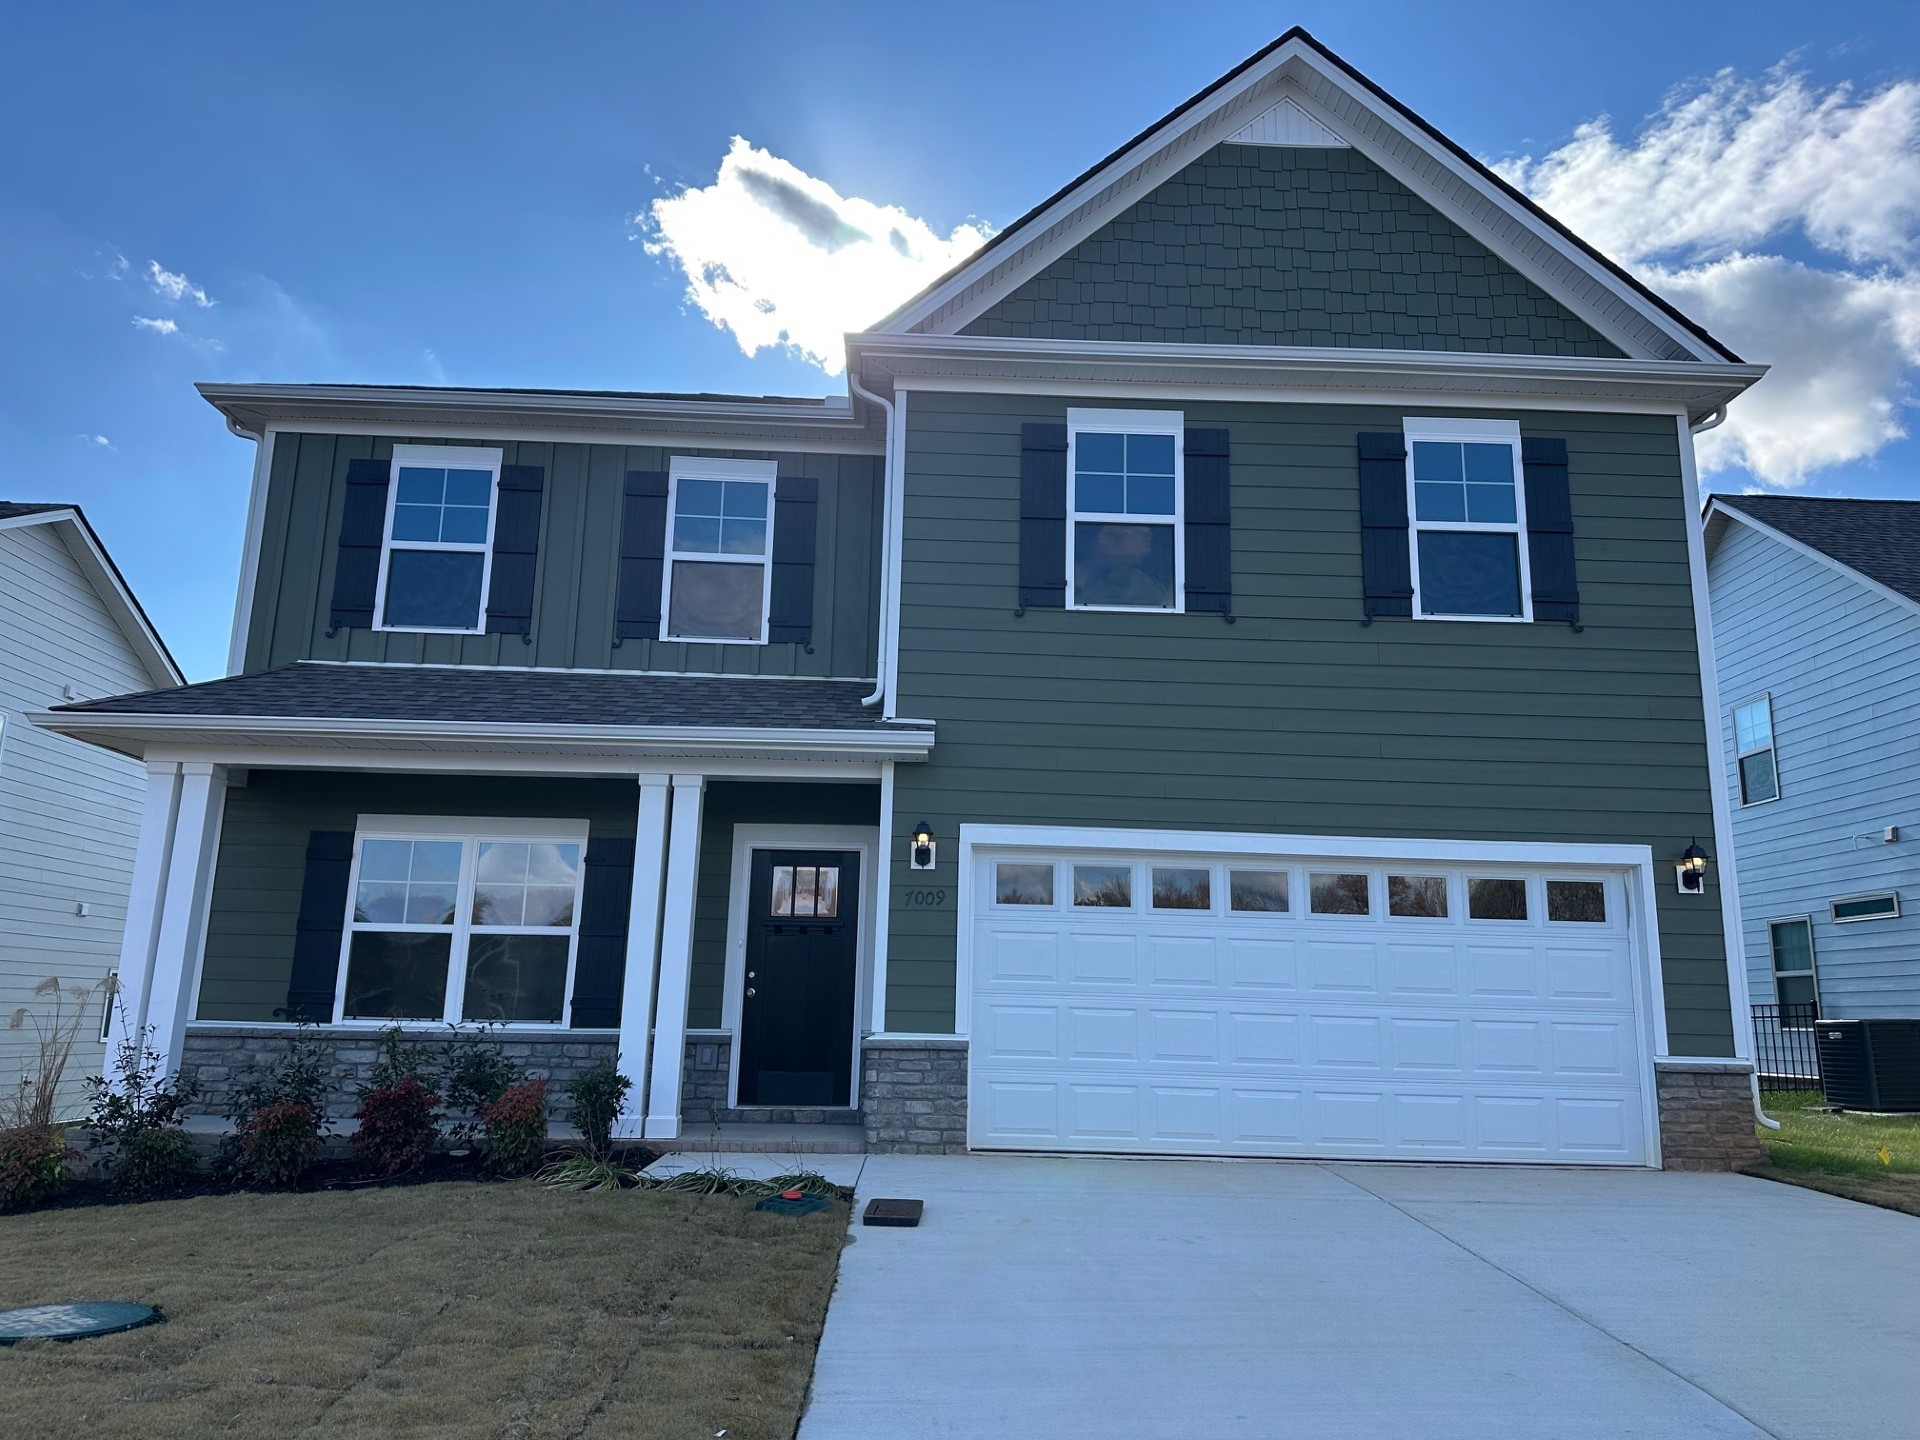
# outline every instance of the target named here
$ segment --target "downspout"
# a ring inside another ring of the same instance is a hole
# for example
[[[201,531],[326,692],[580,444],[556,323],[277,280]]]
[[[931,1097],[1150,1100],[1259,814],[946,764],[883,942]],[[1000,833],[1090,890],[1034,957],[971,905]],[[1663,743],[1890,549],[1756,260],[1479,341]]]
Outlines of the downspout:
[[[885,437],[883,447],[883,528],[881,554],[883,558],[877,633],[876,689],[860,701],[863,707],[871,707],[882,702],[887,692],[887,672],[889,617],[894,601],[890,591],[887,557],[891,556],[893,531],[896,521],[892,500],[896,468],[895,447],[895,410],[892,402],[869,390],[861,384],[854,369],[849,365],[848,380],[850,390],[881,409],[885,416]]]
[[[1726,421],[1728,408],[1726,404],[1722,404],[1702,420],[1689,426],[1691,433],[1700,434],[1715,428]]]
[[[249,626],[252,591],[257,580],[260,536],[266,499],[267,471],[270,463],[269,426],[257,431],[246,428],[229,414],[224,419],[231,434],[254,443],[256,448],[249,491],[240,574],[236,590],[235,607],[230,633],[227,673],[233,675],[242,672]]]

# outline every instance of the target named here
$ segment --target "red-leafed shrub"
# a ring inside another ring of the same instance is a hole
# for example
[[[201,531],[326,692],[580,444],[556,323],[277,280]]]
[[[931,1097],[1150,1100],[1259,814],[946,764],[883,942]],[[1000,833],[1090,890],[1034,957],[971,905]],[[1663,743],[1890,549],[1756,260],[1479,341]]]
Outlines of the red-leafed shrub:
[[[499,1096],[481,1107],[482,1141],[488,1166],[498,1173],[515,1175],[529,1173],[539,1164],[546,1150],[548,1115],[547,1080],[535,1079],[508,1086]]]
[[[360,1126],[350,1141],[356,1153],[376,1173],[391,1176],[420,1170],[439,1139],[440,1097],[415,1076],[408,1075],[391,1084],[365,1090],[355,1117]]]
[[[283,1100],[263,1106],[251,1114],[237,1136],[237,1169],[242,1178],[269,1185],[292,1186],[299,1181],[314,1162],[321,1142],[323,1119],[317,1106],[298,1100]]]

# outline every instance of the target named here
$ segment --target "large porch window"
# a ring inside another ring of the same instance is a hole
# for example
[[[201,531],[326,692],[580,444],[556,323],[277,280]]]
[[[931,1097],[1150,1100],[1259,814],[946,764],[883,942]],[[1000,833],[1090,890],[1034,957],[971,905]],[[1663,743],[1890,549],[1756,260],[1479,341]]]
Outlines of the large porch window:
[[[355,837],[337,1021],[415,1021],[566,1025],[569,1018],[587,828],[583,822],[363,817]]]

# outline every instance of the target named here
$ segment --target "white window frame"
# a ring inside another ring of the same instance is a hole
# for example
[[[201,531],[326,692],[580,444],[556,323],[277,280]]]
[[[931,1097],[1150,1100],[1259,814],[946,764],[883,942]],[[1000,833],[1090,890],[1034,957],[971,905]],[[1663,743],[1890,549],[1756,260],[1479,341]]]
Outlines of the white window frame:
[[[501,450],[476,447],[405,445],[393,446],[374,608],[374,631],[405,633],[470,635],[486,633],[493,552],[503,454]],[[385,615],[390,559],[394,549],[483,554],[478,613],[472,628],[387,624]],[[485,544],[466,542],[394,541],[393,532],[401,467],[481,469],[490,472],[488,525]]]
[[[1741,808],[1749,808],[1779,801],[1783,793],[1778,765],[1777,738],[1770,692],[1760,692],[1729,706],[1728,721],[1735,761],[1733,780],[1737,799]],[[1741,760],[1764,752],[1768,754],[1773,778],[1773,795],[1759,800],[1747,800],[1741,768]],[[1763,747],[1741,750],[1737,717],[1740,711],[1756,704],[1764,704],[1766,710],[1768,743]]]
[[[1184,411],[1069,408],[1067,414],[1067,473],[1065,557],[1066,609],[1074,610],[1139,614],[1185,614],[1185,543]],[[1174,604],[1169,607],[1082,604],[1076,599],[1075,578],[1076,561],[1075,531],[1081,521],[1109,524],[1119,523],[1170,524],[1173,530]],[[1080,433],[1172,436],[1174,443],[1174,508],[1171,516],[1119,514],[1108,512],[1080,512],[1077,508],[1077,444]]]
[[[529,1021],[495,1022],[499,1028],[551,1033],[569,1029],[578,955],[589,829],[586,820],[362,815],[356,823],[332,1017],[337,1026],[376,1029],[480,1024],[462,1019],[468,944],[474,933],[532,933],[528,927],[474,926],[471,921],[471,906],[479,843],[493,841],[530,841],[580,845],[581,857],[573,905],[561,1019],[558,1023]],[[447,982],[442,1014],[439,1018],[394,1019],[344,1016],[352,939],[360,931],[386,933],[451,934]],[[453,926],[363,922],[354,919],[364,840],[373,839],[461,841],[463,845]],[[559,927],[539,927],[545,934],[559,934]]]
[[[1408,417],[1403,419],[1410,570],[1413,592],[1413,616],[1417,619],[1479,623],[1532,623],[1533,617],[1524,470],[1518,421],[1503,420]],[[1424,608],[1420,578],[1419,536],[1424,532],[1514,534],[1516,546],[1521,613],[1517,615],[1473,615],[1453,613],[1428,613]],[[1422,521],[1418,516],[1413,447],[1416,441],[1507,445],[1512,455],[1516,517],[1514,522]]]
[[[668,502],[663,554],[660,624],[660,640],[679,644],[766,645],[770,626],[771,581],[775,538],[777,487],[777,463],[773,461],[741,460],[691,456],[670,457]],[[759,564],[764,570],[758,638],[677,636],[670,633],[672,579],[675,561]],[[683,478],[762,482],[768,486],[768,502],[765,553],[758,557],[716,554],[709,552],[676,552],[674,542],[680,482]]]
[[[1783,975],[1787,978],[1806,977],[1813,982],[1815,1007],[1819,1007],[1819,993],[1817,947],[1814,934],[1813,918],[1811,914],[1800,914],[1773,917],[1766,920],[1767,955],[1770,980],[1776,1006],[1781,1006],[1787,1003],[1780,999],[1779,982]],[[1807,969],[1781,973],[1777,967],[1774,943],[1774,926],[1800,923],[1805,926],[1808,943],[1808,956]]]
[[[1900,897],[1896,890],[1868,892],[1830,899],[1829,910],[1831,923],[1838,925],[1868,923],[1901,917]],[[1886,912],[1842,917],[1836,912],[1839,905],[1881,900],[1890,901],[1892,908]]]

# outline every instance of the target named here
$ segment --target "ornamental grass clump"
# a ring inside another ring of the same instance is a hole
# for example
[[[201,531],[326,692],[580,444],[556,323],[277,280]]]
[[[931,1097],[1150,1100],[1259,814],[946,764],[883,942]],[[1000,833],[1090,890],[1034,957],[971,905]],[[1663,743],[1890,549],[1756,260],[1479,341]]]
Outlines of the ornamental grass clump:
[[[546,1151],[548,1116],[547,1080],[541,1078],[514,1083],[480,1108],[481,1140],[488,1168],[502,1175],[524,1175],[536,1169]]]

